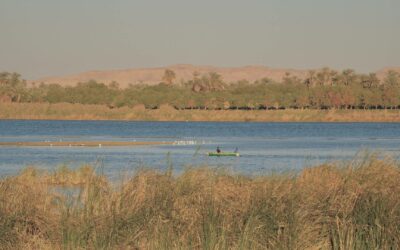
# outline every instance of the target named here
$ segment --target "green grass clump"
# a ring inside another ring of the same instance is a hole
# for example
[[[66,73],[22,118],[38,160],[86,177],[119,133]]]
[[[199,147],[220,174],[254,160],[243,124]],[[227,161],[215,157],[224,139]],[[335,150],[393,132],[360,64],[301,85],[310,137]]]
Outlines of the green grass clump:
[[[396,162],[372,157],[365,161],[348,163],[341,166],[329,164],[305,169],[299,173],[253,177],[240,176],[209,168],[192,168],[175,177],[169,172],[165,173],[143,170],[118,185],[111,185],[104,176],[99,176],[88,167],[73,171],[63,167],[53,173],[41,172],[33,168],[28,168],[19,175],[0,180],[0,248],[75,249],[395,249],[400,247],[400,169]],[[72,196],[53,188],[60,185],[64,187],[73,186],[79,189]]]

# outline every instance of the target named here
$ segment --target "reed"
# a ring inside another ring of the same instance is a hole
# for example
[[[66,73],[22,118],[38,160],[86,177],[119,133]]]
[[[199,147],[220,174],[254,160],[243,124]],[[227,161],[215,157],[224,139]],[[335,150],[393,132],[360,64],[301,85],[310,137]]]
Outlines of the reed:
[[[395,249],[400,247],[400,171],[397,161],[371,156],[366,159],[343,163],[330,163],[305,169],[298,173],[249,177],[206,167],[188,169],[178,176],[173,176],[170,171],[162,173],[144,169],[117,185],[110,183],[104,176],[96,175],[95,171],[87,166],[74,171],[64,167],[52,172],[44,172],[30,167],[16,176],[4,178],[0,182],[0,248],[75,249],[268,249]],[[63,188],[75,187],[77,191],[70,194],[59,190],[60,184]]]

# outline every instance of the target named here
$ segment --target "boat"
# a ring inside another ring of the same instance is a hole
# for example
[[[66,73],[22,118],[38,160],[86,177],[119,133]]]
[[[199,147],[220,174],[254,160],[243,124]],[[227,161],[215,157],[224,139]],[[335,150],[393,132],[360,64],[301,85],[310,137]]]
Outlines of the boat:
[[[219,152],[221,153],[214,152],[210,152],[209,151],[208,156],[234,156],[239,157],[240,155],[239,153],[235,152]]]

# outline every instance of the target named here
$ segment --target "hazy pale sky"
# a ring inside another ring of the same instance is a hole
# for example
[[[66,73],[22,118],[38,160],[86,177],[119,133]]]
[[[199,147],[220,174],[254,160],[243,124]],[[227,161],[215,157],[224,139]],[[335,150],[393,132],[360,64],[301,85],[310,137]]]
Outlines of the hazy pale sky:
[[[68,0],[0,0],[0,71],[15,71],[21,73],[24,78],[31,79],[54,75],[63,75],[90,70],[116,69],[163,66],[183,63],[201,65],[230,66],[263,65],[271,67],[308,69],[328,66],[336,69],[353,68],[361,72],[375,71],[387,66],[400,66],[400,0],[200,0]]]

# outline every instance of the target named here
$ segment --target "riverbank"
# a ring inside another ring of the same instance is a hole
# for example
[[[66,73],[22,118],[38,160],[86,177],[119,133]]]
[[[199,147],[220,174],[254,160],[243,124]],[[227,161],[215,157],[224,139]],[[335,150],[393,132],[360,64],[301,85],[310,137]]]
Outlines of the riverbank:
[[[145,109],[139,106],[132,108],[127,107],[117,108],[110,108],[104,105],[90,105],[61,103],[57,104],[35,103],[0,103],[0,119],[28,119],[51,120],[123,120],[146,121],[214,121],[218,122],[225,121],[241,122],[245,121],[260,122],[400,122],[400,110],[314,110],[308,109],[302,110],[298,109],[282,110],[181,110],[176,110],[166,105],[163,106],[159,109]]]
[[[390,249],[400,247],[400,171],[398,162],[371,157],[346,163],[330,164],[308,168],[299,173],[251,177],[230,173],[220,169],[200,168],[188,169],[179,176],[173,176],[170,169],[164,173],[142,170],[116,186],[108,181],[105,176],[96,175],[92,168],[86,166],[74,171],[64,167],[52,172],[44,172],[30,167],[18,175],[0,180],[0,248],[39,249],[227,249]],[[74,191],[60,192],[61,189]]]

